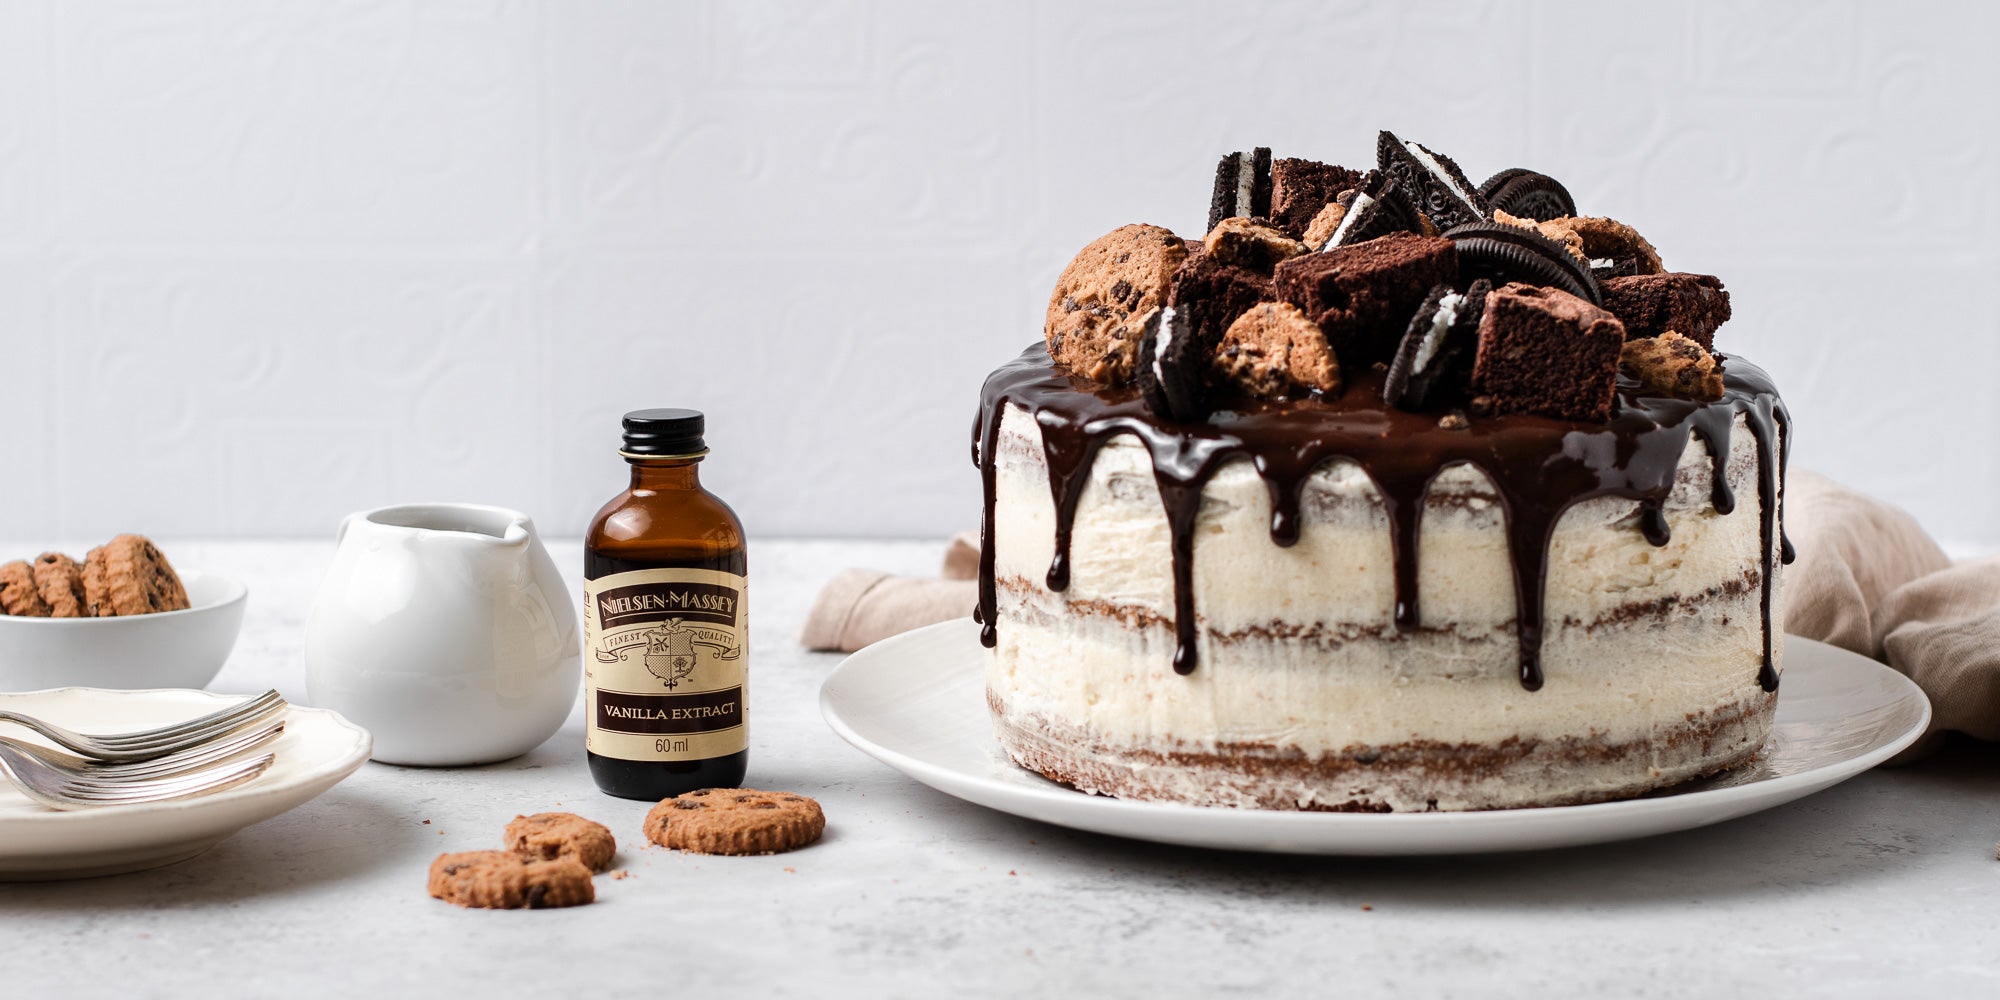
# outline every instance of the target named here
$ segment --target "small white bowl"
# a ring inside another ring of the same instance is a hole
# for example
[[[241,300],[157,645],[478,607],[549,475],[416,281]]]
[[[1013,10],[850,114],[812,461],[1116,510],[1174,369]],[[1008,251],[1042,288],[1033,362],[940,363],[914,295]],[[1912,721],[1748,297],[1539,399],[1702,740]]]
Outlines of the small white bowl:
[[[234,647],[241,627],[247,596],[246,586],[234,579],[194,570],[180,573],[192,606],[185,610],[124,617],[73,619],[0,616],[0,691],[27,691],[76,686],[116,689],[203,688],[219,673]]]

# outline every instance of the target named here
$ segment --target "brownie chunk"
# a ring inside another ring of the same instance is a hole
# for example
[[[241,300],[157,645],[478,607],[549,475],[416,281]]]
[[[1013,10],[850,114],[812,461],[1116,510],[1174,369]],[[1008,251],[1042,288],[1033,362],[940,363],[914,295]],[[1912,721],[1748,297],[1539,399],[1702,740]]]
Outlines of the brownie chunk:
[[[1566,292],[1516,282],[1489,293],[1480,326],[1473,376],[1473,391],[1491,397],[1493,413],[1529,413],[1569,420],[1601,422],[1609,419],[1626,331],[1614,315]]]
[[[1673,330],[1712,351],[1714,331],[1731,316],[1730,296],[1715,276],[1676,272],[1660,274],[1644,274],[1606,279],[1600,283],[1603,304],[1624,323],[1628,337],[1632,339],[1651,338]]]
[[[1244,267],[1219,260],[1215,255],[1206,253],[1190,258],[1176,271],[1166,303],[1175,308],[1184,320],[1201,356],[1210,356],[1231,324],[1258,303],[1276,298],[1271,278]]]
[[[1295,237],[1304,234],[1314,218],[1343,191],[1362,187],[1365,174],[1361,171],[1305,159],[1281,158],[1272,162],[1272,188],[1271,219]]]
[[[1277,295],[1296,306],[1322,329],[1340,362],[1349,367],[1392,360],[1410,317],[1435,285],[1455,283],[1459,274],[1452,240],[1399,233],[1293,258],[1277,266],[1275,278]]]

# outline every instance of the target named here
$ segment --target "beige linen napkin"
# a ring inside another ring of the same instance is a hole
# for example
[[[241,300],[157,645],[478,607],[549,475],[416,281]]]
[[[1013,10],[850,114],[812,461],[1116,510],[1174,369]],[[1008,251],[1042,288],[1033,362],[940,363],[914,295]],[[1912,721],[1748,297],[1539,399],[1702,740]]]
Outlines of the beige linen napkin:
[[[954,537],[948,545],[939,578],[901,577],[873,570],[851,569],[841,572],[824,586],[808,615],[800,640],[808,649],[851,651],[902,632],[947,620],[970,617],[977,599],[978,536],[969,532]]]
[[[1931,734],[1910,753],[1934,747],[1941,732],[1958,731],[1984,740],[2000,740],[2000,557],[1955,565],[1908,513],[1803,470],[1787,476],[1784,519],[1799,556],[1784,576],[1787,632],[1827,642],[1882,661],[1914,679],[1930,698],[1934,711]],[[875,571],[847,570],[826,585],[810,615],[801,640],[809,648],[851,651],[879,639],[931,623],[968,616],[976,599],[977,536],[968,532],[953,538],[939,579],[897,577]]]

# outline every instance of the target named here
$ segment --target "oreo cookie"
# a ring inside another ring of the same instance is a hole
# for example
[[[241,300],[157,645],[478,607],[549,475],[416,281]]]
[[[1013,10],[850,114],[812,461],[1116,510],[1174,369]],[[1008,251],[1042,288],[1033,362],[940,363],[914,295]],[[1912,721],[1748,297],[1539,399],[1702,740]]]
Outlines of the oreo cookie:
[[[1601,306],[1602,294],[1589,266],[1569,253],[1565,246],[1533,230],[1500,223],[1481,221],[1454,227],[1441,234],[1456,245],[1461,278],[1485,278],[1498,285],[1514,282],[1555,288]]]
[[[1469,377],[1478,340],[1478,332],[1486,297],[1493,287],[1486,279],[1478,279],[1463,293],[1444,283],[1433,287],[1412,319],[1387,374],[1383,390],[1385,404],[1414,412],[1443,396],[1451,386],[1462,386]]]
[[[1148,408],[1163,419],[1196,423],[1207,416],[1206,402],[1211,353],[1202,349],[1192,323],[1185,313],[1173,306],[1166,306],[1151,313],[1142,324],[1137,385]]]
[[[1370,171],[1364,179],[1363,187],[1354,192],[1338,227],[1320,248],[1321,252],[1378,238],[1399,232],[1420,233],[1422,226],[1408,199],[1402,195],[1399,183],[1392,177],[1379,171]]]
[[[1492,209],[1539,221],[1577,216],[1577,208],[1571,195],[1561,183],[1546,175],[1523,168],[1510,168],[1493,175],[1480,185],[1479,192]]]
[[[1238,217],[1270,218],[1272,191],[1272,169],[1271,150],[1267,147],[1257,147],[1253,151],[1225,154],[1218,163],[1212,195],[1207,229],[1212,230],[1223,218]]]
[[[1416,211],[1420,212],[1441,230],[1486,219],[1492,214],[1484,197],[1450,158],[1432,151],[1416,142],[1402,140],[1386,129],[1378,135],[1378,161],[1381,171],[1395,180],[1402,195]]]

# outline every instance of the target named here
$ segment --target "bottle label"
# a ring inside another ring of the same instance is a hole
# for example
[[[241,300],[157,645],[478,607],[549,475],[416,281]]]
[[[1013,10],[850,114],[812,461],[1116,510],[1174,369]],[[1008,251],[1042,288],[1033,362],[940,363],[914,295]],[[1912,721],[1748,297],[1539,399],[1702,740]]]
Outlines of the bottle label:
[[[747,749],[747,624],[744,605],[746,582],[743,576],[703,569],[659,568],[614,574],[584,583],[584,611],[588,750],[599,755],[634,761],[698,760],[730,755]]]

